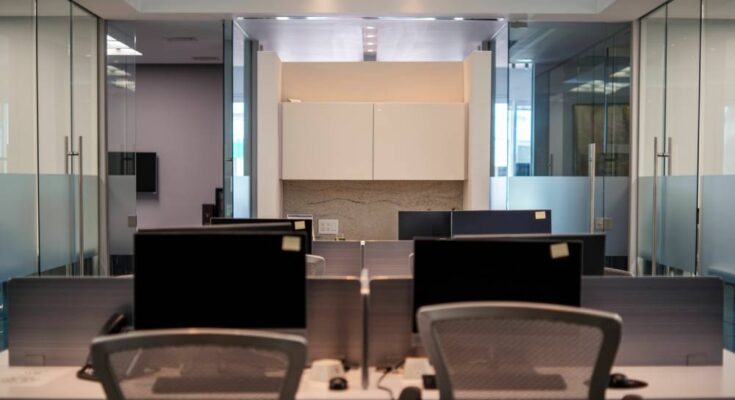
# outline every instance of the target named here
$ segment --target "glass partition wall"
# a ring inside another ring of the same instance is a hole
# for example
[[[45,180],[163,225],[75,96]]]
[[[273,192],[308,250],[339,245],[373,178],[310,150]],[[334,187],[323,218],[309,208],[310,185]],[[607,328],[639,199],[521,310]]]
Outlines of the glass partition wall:
[[[628,244],[630,169],[630,64],[631,32],[629,24],[512,22],[493,39],[495,62],[493,141],[491,180],[491,209],[551,209],[553,233],[607,232],[607,265],[627,269]]]
[[[733,149],[733,103],[730,99],[735,79],[731,69],[734,60],[730,43],[735,39],[735,4],[725,1],[696,1],[674,0],[641,19],[641,88],[638,219],[639,224],[638,265],[643,272],[658,274],[716,274],[731,282],[735,276],[735,257],[731,244],[735,219],[730,203],[734,181],[727,180],[733,172],[728,159]]]
[[[243,20],[225,21],[225,76],[230,78],[225,84],[225,105],[231,105],[231,109],[226,111],[225,119],[224,172],[224,217],[248,218],[254,215],[254,205],[252,201],[254,192],[253,163],[252,151],[254,142],[255,120],[255,85],[256,69],[255,64],[258,48],[258,42],[250,39],[242,28]]]
[[[640,88],[638,235],[638,268],[645,273],[675,275],[715,275],[724,279],[726,292],[725,339],[727,348],[733,348],[735,339],[732,308],[735,289],[735,254],[732,243],[735,233],[735,215],[732,204],[735,192],[735,77],[735,2],[721,0],[673,0],[641,19],[640,56],[641,65]]]
[[[136,59],[141,55],[136,49],[136,30],[134,24],[124,21],[107,21],[105,37],[107,42],[106,69],[106,90],[107,130],[106,145],[108,153],[107,182],[107,226],[109,262],[109,273],[114,276],[133,273],[133,239],[137,224],[136,151],[135,96],[136,86]]]
[[[98,18],[72,2],[64,0],[3,0],[0,5],[0,255],[0,284],[13,277],[39,274],[86,275],[98,273],[99,263],[98,250],[99,246],[98,195],[99,180],[98,159]],[[0,322],[4,322],[4,309],[0,292]],[[0,328],[0,347],[2,347],[4,329]]]

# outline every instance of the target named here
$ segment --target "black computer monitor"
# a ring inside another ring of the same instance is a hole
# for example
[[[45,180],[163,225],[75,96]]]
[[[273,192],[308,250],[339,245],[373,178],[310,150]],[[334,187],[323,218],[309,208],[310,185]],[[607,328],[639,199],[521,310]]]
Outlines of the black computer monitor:
[[[307,233],[307,237],[306,250],[307,254],[311,254],[312,249],[313,229],[312,219],[286,219],[250,218],[221,218],[217,217],[211,219],[211,225],[234,224],[251,224],[274,223],[285,223],[289,224],[291,228],[290,230],[297,231],[303,231]]]
[[[473,301],[517,301],[579,306],[581,294],[582,243],[578,242],[536,241],[510,241],[467,239],[430,239],[416,238],[414,244],[414,281],[413,298],[414,314],[423,306],[447,303]],[[414,319],[414,332],[417,327]]]
[[[475,210],[473,211],[455,211],[452,215],[452,235],[485,234],[530,234],[535,233],[540,234],[544,233],[548,234],[552,232],[551,219],[551,210]]]
[[[136,329],[155,329],[197,327],[260,329],[304,329],[306,324],[306,290],[305,249],[306,234],[302,232],[240,232],[216,231],[140,232],[135,234],[134,247],[136,262],[134,278],[134,324]]]
[[[412,240],[416,237],[451,237],[451,225],[452,211],[399,211],[398,220],[399,240]]]
[[[602,233],[582,233],[578,234],[528,234],[506,235],[458,235],[457,238],[462,238],[484,240],[512,240],[531,241],[535,240],[550,241],[578,241],[582,243],[583,247],[582,267],[583,275],[594,276],[604,275],[606,234]]]

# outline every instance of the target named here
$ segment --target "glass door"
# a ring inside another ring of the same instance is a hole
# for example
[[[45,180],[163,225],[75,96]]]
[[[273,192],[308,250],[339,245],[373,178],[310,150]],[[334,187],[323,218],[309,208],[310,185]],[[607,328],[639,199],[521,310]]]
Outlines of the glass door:
[[[97,67],[97,18],[71,2],[51,0],[38,0],[36,24],[37,32],[37,73],[38,147],[39,273],[54,275],[87,275],[97,273],[98,225],[98,183],[99,179],[97,153],[98,124]]]
[[[644,273],[661,274],[694,274],[696,270],[698,144],[699,98],[700,2],[678,0],[669,3],[643,19],[641,27],[641,94],[639,160],[639,267]]]
[[[78,196],[76,175],[78,158],[75,152],[77,144],[72,132],[71,43],[72,33],[70,16],[71,4],[65,1],[47,0],[37,0],[37,67],[38,81],[37,86],[38,120],[39,224],[40,263],[39,270],[40,274],[71,275],[79,262],[77,242],[78,236],[76,206]]]
[[[72,2],[71,16],[72,108],[72,152],[77,154],[76,169],[71,169],[76,178],[77,199],[75,207],[77,236],[76,241],[77,256],[79,260],[79,273],[86,275],[99,275],[99,200],[98,133],[99,129],[98,112],[98,23],[97,18]]]

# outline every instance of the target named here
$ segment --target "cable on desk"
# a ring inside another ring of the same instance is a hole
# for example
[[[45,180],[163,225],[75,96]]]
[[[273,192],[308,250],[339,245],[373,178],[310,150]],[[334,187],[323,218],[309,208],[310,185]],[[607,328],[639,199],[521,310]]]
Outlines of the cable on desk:
[[[400,368],[404,363],[404,361],[402,361],[393,367],[387,367],[381,377],[378,379],[377,384],[377,388],[386,392],[390,394],[390,400],[395,400],[394,394],[390,388],[383,386],[382,387],[382,382],[387,375],[392,372]]]

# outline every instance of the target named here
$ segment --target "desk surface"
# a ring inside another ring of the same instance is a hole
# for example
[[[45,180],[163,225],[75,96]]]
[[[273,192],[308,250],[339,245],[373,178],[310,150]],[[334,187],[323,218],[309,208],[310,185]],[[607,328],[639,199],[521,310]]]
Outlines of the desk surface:
[[[648,400],[682,400],[735,399],[735,353],[724,351],[723,366],[687,367],[682,366],[666,367],[655,366],[649,367],[616,367],[613,372],[622,372],[632,378],[649,382],[649,387],[637,390],[608,389],[606,399],[620,399],[627,394],[637,394]],[[0,352],[0,399],[56,399],[71,400],[104,399],[103,390],[98,383],[80,380],[76,378],[77,367],[8,367],[8,351]],[[387,392],[377,388],[376,381],[381,374],[374,370],[370,370],[370,384],[367,390],[361,390],[359,370],[350,370],[347,375],[349,389],[345,391],[329,391],[326,384],[310,380],[308,371],[305,371],[296,399],[301,400],[389,400],[390,396]],[[417,380],[404,380],[399,372],[388,375],[383,382],[383,386],[390,388],[396,399],[405,386],[420,386],[421,382]],[[435,391],[424,391],[423,398],[427,400],[438,400],[439,394]]]

